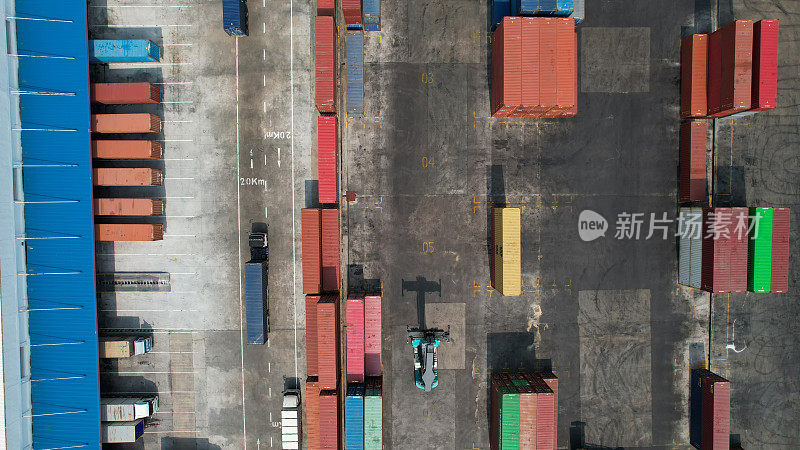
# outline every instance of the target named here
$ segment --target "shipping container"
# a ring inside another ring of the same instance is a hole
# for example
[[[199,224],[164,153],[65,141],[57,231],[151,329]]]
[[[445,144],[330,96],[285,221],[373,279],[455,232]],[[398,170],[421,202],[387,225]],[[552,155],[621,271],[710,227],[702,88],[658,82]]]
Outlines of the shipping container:
[[[318,174],[319,186],[318,190],[319,202],[325,204],[329,204],[338,203],[338,181],[337,134],[336,117],[326,117],[320,116],[318,119],[318,125],[317,129],[318,137],[317,141],[318,165]]]
[[[100,409],[101,421],[105,422],[112,421],[132,421],[150,416],[156,412],[158,407],[158,396],[148,396],[146,397],[102,397],[100,403]]]
[[[690,286],[691,264],[691,256],[690,251],[691,245],[691,241],[689,237],[689,227],[685,220],[690,216],[690,208],[680,208],[679,215],[679,219],[677,223],[677,231],[679,244],[678,253],[679,251],[678,274],[678,284]]]
[[[769,207],[751,207],[749,210],[750,220],[755,220],[756,224],[752,227],[749,239],[748,264],[748,291],[755,292],[770,292],[771,288],[772,238],[773,220],[773,209]]]
[[[701,289],[702,284],[702,260],[703,250],[702,227],[702,208],[694,207],[690,209],[690,214],[688,218],[689,227],[690,249],[691,260],[690,269],[690,287]]]
[[[334,20],[332,16],[319,16],[315,18],[315,100],[317,109],[321,113],[335,113],[336,83],[336,37]]]
[[[510,378],[509,374],[492,374],[490,382],[491,395],[490,404],[491,411],[490,428],[490,440],[491,448],[503,450],[519,448],[520,422],[520,395]]]
[[[364,450],[364,394],[365,392],[364,385],[360,383],[354,383],[347,386],[345,402],[345,448],[348,450]]]
[[[104,104],[138,104],[159,103],[161,99],[160,87],[151,83],[143,82],[133,82],[129,83],[91,83],[90,88],[90,98],[92,102]]]
[[[133,198],[94,198],[94,215],[101,215],[126,216],[157,216],[163,214],[163,200],[159,199]]]
[[[709,35],[707,73],[707,112],[708,116],[716,114],[721,111],[721,89],[722,67],[722,51],[723,41],[720,30]]]
[[[348,382],[363,382],[365,374],[364,365],[365,353],[365,336],[364,321],[365,317],[364,306],[364,294],[350,293],[346,302],[346,346],[347,350],[346,357],[346,378]]]
[[[752,90],[753,22],[748,20],[738,20],[713,33],[720,35],[720,56],[719,111],[712,111],[709,104],[709,116],[713,118],[723,117],[750,109],[752,99],[751,94]]]
[[[222,0],[222,4],[223,28],[228,35],[233,36],[244,36],[248,35],[248,12],[246,0]]]
[[[511,375],[512,381],[520,395],[519,400],[519,449],[533,450],[537,450],[537,414],[538,398],[536,390],[524,374],[519,373]]]
[[[155,241],[163,239],[163,224],[95,224],[94,228],[96,241]]]
[[[367,295],[365,298],[365,354],[364,363],[366,376],[380,376],[382,373],[382,314],[381,310],[382,306],[382,300],[380,295]]]
[[[321,251],[322,277],[322,289],[325,291],[338,291],[340,284],[339,259],[339,213],[338,209],[323,209],[321,213],[322,241]]]
[[[710,373],[706,376],[701,378],[702,392],[702,448],[714,450],[728,450],[730,446],[730,385],[729,381],[713,373]]]
[[[160,133],[162,130],[162,125],[161,118],[157,115],[146,113],[132,113],[128,114],[91,114],[91,131],[97,133]]]
[[[784,293],[788,292],[788,276],[789,262],[790,208],[786,207],[773,208],[772,247],[771,276],[771,283],[770,292],[777,293]]]
[[[730,292],[730,277],[731,273],[730,268],[732,245],[731,234],[733,233],[732,214],[731,208],[703,208],[703,233],[702,280],[702,289],[714,293]]]
[[[306,395],[304,404],[306,409],[305,423],[306,439],[308,449],[316,449],[320,448],[320,430],[319,399],[320,391],[318,381],[316,377],[308,377],[306,383]]]
[[[522,19],[517,17],[504,17],[493,33],[491,58],[492,70],[491,102],[493,116],[506,117],[513,113],[522,102],[522,46],[521,42],[522,36]]]
[[[101,433],[102,443],[106,444],[121,443],[134,443],[143,435],[144,425],[142,418],[134,421],[114,422],[101,422]]]
[[[336,390],[321,390],[319,397],[319,414],[320,444],[319,448],[324,449],[339,449],[339,434],[338,417],[339,413],[338,406],[338,395]]]
[[[142,337],[119,337],[99,336],[99,358],[125,358],[146,353],[150,351],[152,347],[152,336]]]
[[[382,450],[382,381],[380,377],[367,377],[364,404],[364,450]]]
[[[265,262],[248,262],[245,266],[245,271],[244,275],[245,283],[246,327],[247,344],[265,344],[269,330],[268,283],[268,264]]]
[[[335,16],[335,0],[317,0],[317,16]]]
[[[321,296],[321,298],[317,305],[317,339],[318,357],[317,361],[319,374],[318,378],[320,389],[324,390],[331,389],[336,389],[339,375],[338,331],[337,308],[336,296]]]
[[[362,27],[362,0],[342,0],[342,9],[346,26],[347,29],[360,30]]]
[[[741,207],[731,208],[732,216],[731,250],[730,275],[730,291],[736,293],[747,292],[748,240],[748,209]]]
[[[689,410],[689,430],[690,444],[698,449],[702,449],[702,418],[703,410],[702,379],[712,373],[706,369],[692,369],[690,373]]]
[[[503,296],[521,296],[521,230],[520,225],[521,217],[519,208],[493,208],[494,220],[494,229],[492,246],[494,254],[494,267],[489,270],[494,270],[494,282],[493,287]]]
[[[307,295],[305,304],[306,306],[305,312],[306,322],[306,355],[307,375],[316,377],[318,374],[318,361],[317,332],[317,304],[320,299],[320,295]]]
[[[490,8],[491,10],[489,15],[490,17],[490,26],[489,30],[494,31],[498,25],[502,22],[503,18],[507,16],[512,16],[511,9],[511,0],[492,0]]]
[[[553,443],[551,449],[555,450],[557,442],[558,406],[558,397],[559,387],[558,378],[551,372],[546,372],[538,374],[551,390],[553,394],[553,410],[552,431],[547,431],[540,435],[539,440],[543,442],[543,440],[547,439]],[[549,417],[547,411],[543,411],[544,417]]]
[[[163,178],[161,170],[157,169],[143,168],[92,168],[93,180],[94,186],[161,186]]]
[[[706,147],[707,121],[691,121],[682,123],[680,129],[680,202],[697,202],[705,200],[707,183],[706,172]]]
[[[513,15],[519,15],[562,16],[566,17],[573,13],[574,9],[573,0],[515,0],[513,3],[514,6]]]
[[[363,13],[364,29],[368,31],[380,31],[380,18],[381,0],[363,0]]]
[[[753,58],[751,103],[752,111],[763,111],[775,108],[777,103],[777,81],[778,53],[779,21],[774,19],[766,19],[755,22],[753,29]]]
[[[92,140],[92,157],[98,159],[158,159],[162,157],[162,152],[161,145],[158,141],[142,140]]]
[[[159,62],[160,58],[160,50],[159,46],[148,40],[89,40],[89,61],[92,63],[119,63],[142,62]]]
[[[682,40],[681,49],[681,111],[680,115],[682,119],[703,117],[707,115],[708,59],[708,52],[709,36],[705,34],[693,34]]]
[[[306,208],[301,210],[301,226],[302,262],[303,294],[316,294],[322,291],[321,278],[321,209]]]
[[[364,114],[364,83],[363,46],[363,33],[359,32],[349,32],[346,36],[346,86],[347,90],[346,94],[347,110],[347,114]]]

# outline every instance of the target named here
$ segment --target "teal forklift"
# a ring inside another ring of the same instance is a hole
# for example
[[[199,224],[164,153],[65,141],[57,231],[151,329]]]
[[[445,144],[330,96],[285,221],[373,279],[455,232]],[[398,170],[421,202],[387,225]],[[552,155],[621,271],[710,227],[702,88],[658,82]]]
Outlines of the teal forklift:
[[[407,342],[411,344],[414,354],[414,380],[417,387],[427,392],[438,386],[438,365],[437,350],[441,341],[450,341],[450,332],[449,325],[447,331],[436,329],[423,329],[407,327]]]

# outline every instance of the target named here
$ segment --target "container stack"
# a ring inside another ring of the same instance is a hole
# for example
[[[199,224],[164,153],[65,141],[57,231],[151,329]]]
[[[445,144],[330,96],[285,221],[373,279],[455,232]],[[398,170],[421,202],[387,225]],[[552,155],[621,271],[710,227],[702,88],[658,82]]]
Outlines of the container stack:
[[[783,207],[773,209],[772,237],[771,284],[770,291],[774,293],[784,293],[788,292],[788,274],[789,252],[790,216],[790,209]]]
[[[705,369],[694,369],[691,374],[690,401],[690,444],[699,449],[730,449],[730,398],[731,394],[729,381]]]
[[[301,235],[303,294],[317,294],[322,291],[321,268],[321,210],[314,208],[301,209]]]
[[[521,257],[522,253],[521,242],[521,212],[519,208],[509,208],[491,208],[491,243],[492,253],[490,263],[490,277],[492,287],[504,296],[521,296]]]
[[[336,116],[320,116],[318,119],[318,143],[317,148],[318,158],[319,202],[323,204],[333,204],[338,202],[338,190],[337,149]]]
[[[320,114],[335,113],[336,81],[336,39],[334,19],[332,16],[317,16],[315,19],[315,94],[316,106]]]
[[[346,82],[346,95],[347,113],[350,115],[364,115],[364,63],[363,36],[363,32],[349,32],[346,36],[346,69],[347,73]]]
[[[772,249],[773,231],[773,209],[768,207],[755,207],[750,209],[750,215],[757,219],[757,226],[753,227],[750,235],[749,258],[747,277],[747,287],[749,291],[756,292],[770,292],[771,284]]]
[[[346,314],[347,326],[346,339],[347,347],[346,360],[347,364],[346,379],[348,383],[363,383],[365,375],[364,368],[365,352],[365,332],[364,295],[360,294],[350,293],[346,303]]]
[[[681,124],[680,131],[680,202],[699,202],[705,200],[707,191],[706,156],[707,121],[689,121]]]
[[[558,400],[557,397],[557,378],[550,373],[544,374],[518,373],[514,374],[492,374],[490,381],[490,449],[523,448],[556,449]]]
[[[709,39],[707,34],[694,34],[682,40],[681,53],[681,119],[706,117],[708,109],[707,105],[708,47]]]
[[[326,292],[338,292],[340,283],[339,260],[339,213],[338,209],[323,209],[321,212],[321,231],[322,235],[321,252],[321,269],[322,289]]]
[[[714,293],[746,292],[747,238],[748,217],[746,208],[703,208],[702,229],[703,240],[702,247],[702,271],[701,289]]]
[[[320,432],[319,436],[320,444],[317,448],[326,449],[340,449],[339,426],[338,418],[339,414],[339,404],[338,393],[334,390],[327,390],[325,391],[320,391],[319,397],[319,428]]]
[[[339,363],[338,340],[339,336],[337,298],[331,295],[323,295],[317,304],[317,312],[316,316],[317,322],[317,354],[318,376],[319,385],[321,390],[336,390],[338,385],[339,373]]]
[[[367,377],[364,401],[364,450],[382,450],[382,377]]]
[[[348,30],[362,30],[362,0],[342,0],[342,7],[345,23]]]
[[[382,334],[381,325],[382,321],[381,304],[381,295],[367,295],[364,302],[365,328],[365,355],[364,359],[365,375],[368,377],[380,377],[382,374]]]
[[[353,449],[360,450],[364,450],[364,401],[365,389],[363,383],[350,383],[347,388],[345,400],[345,442],[347,450]]]
[[[335,16],[335,0],[317,0],[317,16]]]
[[[381,27],[380,23],[380,10],[381,4],[380,0],[363,0],[363,14],[364,30],[369,31],[380,31]]]

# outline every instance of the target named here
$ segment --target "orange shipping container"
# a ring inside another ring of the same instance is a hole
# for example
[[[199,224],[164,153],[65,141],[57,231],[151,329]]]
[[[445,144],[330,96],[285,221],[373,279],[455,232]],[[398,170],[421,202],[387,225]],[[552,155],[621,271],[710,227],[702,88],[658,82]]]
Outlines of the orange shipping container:
[[[146,113],[135,113],[131,114],[93,114],[92,117],[91,131],[98,133],[157,133],[161,131],[161,118],[157,115]]]
[[[681,55],[681,106],[680,117],[684,119],[694,117],[704,117],[707,113],[708,47],[709,39],[707,34],[694,34],[682,40]]]
[[[162,151],[160,143],[156,141],[144,140],[92,140],[92,157],[99,159],[157,159],[162,157]]]
[[[319,397],[320,391],[319,384],[316,377],[309,377],[306,382],[306,399],[304,402],[306,409],[306,433],[308,449],[320,449],[320,422]]]
[[[154,241],[163,239],[163,224],[95,224],[94,228],[96,241]]]
[[[162,182],[162,173],[160,169],[140,168],[93,168],[93,180],[95,186],[161,186]]]
[[[163,200],[159,199],[133,198],[94,198],[94,215],[101,215],[130,216],[140,216],[163,215]]]
[[[90,89],[92,102],[104,104],[132,104],[159,103],[161,98],[160,87],[150,83],[142,82],[140,83],[92,83]]]

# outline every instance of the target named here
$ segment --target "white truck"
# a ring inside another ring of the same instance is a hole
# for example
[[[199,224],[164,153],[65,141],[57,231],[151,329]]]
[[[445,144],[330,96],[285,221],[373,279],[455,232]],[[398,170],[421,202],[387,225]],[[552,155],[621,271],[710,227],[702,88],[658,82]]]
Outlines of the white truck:
[[[99,339],[99,358],[125,358],[146,353],[150,351],[152,347],[152,337],[119,337],[101,336]]]
[[[282,449],[299,449],[300,437],[300,391],[297,389],[287,389],[283,395],[283,401],[281,413]]]
[[[101,406],[100,411],[101,417],[101,421],[105,422],[114,421],[131,421],[148,417],[154,414],[158,408],[158,396],[149,396],[147,397],[101,397]]]

